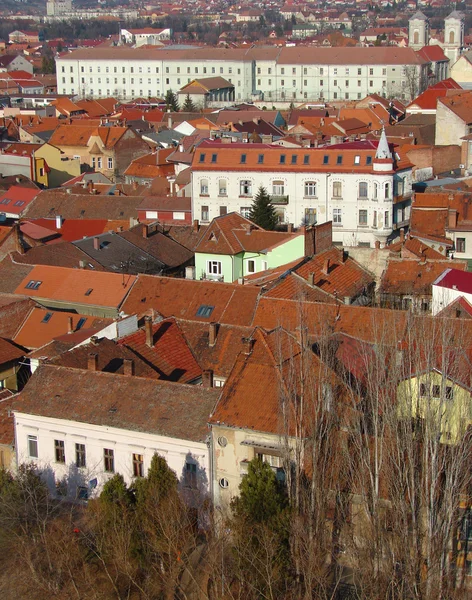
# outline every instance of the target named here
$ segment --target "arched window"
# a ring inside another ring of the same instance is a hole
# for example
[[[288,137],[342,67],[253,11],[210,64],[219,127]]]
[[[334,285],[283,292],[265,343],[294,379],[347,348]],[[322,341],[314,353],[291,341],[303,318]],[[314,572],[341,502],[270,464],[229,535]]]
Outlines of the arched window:
[[[389,199],[390,197],[390,185],[389,183],[385,183],[385,199]]]
[[[418,30],[415,30],[414,33],[413,40],[414,44],[419,44],[419,34]]]
[[[450,44],[454,44],[455,42],[455,33],[453,30],[449,32],[449,42]]]

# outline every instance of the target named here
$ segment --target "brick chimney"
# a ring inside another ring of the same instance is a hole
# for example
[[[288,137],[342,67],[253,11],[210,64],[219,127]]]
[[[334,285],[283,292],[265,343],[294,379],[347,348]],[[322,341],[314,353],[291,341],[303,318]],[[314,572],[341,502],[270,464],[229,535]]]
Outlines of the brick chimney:
[[[90,194],[94,194],[94,184],[92,180],[88,180],[87,184],[88,190],[88,191]]]
[[[93,244],[94,250],[99,251],[100,249],[100,241],[98,236],[95,236],[93,240]]]
[[[123,359],[123,374],[128,376],[132,376],[135,374],[134,363],[133,359],[132,359],[127,358]]]
[[[315,253],[315,226],[306,226],[304,229],[304,253],[305,257],[312,257]]]
[[[325,260],[323,265],[322,272],[324,275],[328,275],[329,273],[330,264],[330,260],[329,258]]]
[[[69,317],[68,318],[68,333],[72,333],[74,332],[73,319],[71,316]]]
[[[153,325],[151,317],[145,315],[144,320],[145,327],[146,345],[151,348],[152,348],[154,344],[153,343]]]
[[[253,349],[254,343],[254,339],[249,337],[244,337],[242,338],[243,350],[244,354],[249,355],[251,354]]]
[[[199,230],[199,220],[197,219],[196,218],[193,222],[193,228],[194,232],[198,232]]]
[[[98,354],[96,353],[89,353],[88,356],[88,370],[93,371],[97,371],[98,369]]]
[[[457,224],[457,211],[454,209],[449,209],[448,212],[448,228],[452,229],[456,228]]]
[[[147,224],[143,224],[142,233],[143,238],[147,239],[149,236],[149,228]]]
[[[308,281],[309,285],[314,286],[314,276],[315,276],[314,272],[310,272],[308,275]]]
[[[135,192],[138,188],[138,182],[134,180],[132,183],[132,188]]]
[[[21,234],[20,225],[21,224],[17,223],[13,226],[13,233],[15,249],[19,254],[24,254],[25,250],[21,239]]]
[[[216,322],[211,322],[209,325],[209,346],[212,347],[216,344],[217,332],[218,326]]]
[[[202,373],[202,386],[206,388],[212,388],[213,386],[213,370],[209,369],[208,370],[204,370]]]
[[[288,223],[287,228],[287,232],[289,233],[293,233],[293,225],[292,223]]]
[[[404,228],[400,228],[400,242],[403,243],[404,243],[405,239],[405,233]]]

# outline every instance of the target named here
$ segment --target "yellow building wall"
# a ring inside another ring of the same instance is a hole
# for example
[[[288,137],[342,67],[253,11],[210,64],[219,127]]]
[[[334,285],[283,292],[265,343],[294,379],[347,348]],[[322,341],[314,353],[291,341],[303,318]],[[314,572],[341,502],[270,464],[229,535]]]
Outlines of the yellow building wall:
[[[472,397],[471,393],[436,371],[432,371],[404,381],[399,385],[397,394],[399,413],[406,418],[424,418],[425,424],[433,432],[441,433],[441,441],[445,443],[453,443],[463,436],[468,426],[472,424]],[[433,396],[433,386],[439,386],[441,397],[437,398]],[[452,388],[452,398],[446,398],[446,388]],[[425,385],[425,395],[421,395],[421,384]]]
[[[458,84],[465,83],[472,83],[472,64],[464,57],[460,57],[451,68],[450,71],[451,78],[453,78]]]
[[[77,158],[71,158],[56,147],[49,144],[45,144],[35,153],[36,157],[40,157],[44,159],[50,169],[49,178],[49,187],[58,187],[70,179],[80,175],[80,168],[81,160]]]
[[[0,382],[2,382],[2,387],[8,389],[12,391],[18,391],[17,373],[19,368],[18,365],[8,366],[3,365],[0,368]]]
[[[35,163],[35,181],[36,183],[45,187],[48,187],[49,183],[48,172],[47,174],[46,163],[44,159],[45,158],[37,157],[35,153],[34,161]]]

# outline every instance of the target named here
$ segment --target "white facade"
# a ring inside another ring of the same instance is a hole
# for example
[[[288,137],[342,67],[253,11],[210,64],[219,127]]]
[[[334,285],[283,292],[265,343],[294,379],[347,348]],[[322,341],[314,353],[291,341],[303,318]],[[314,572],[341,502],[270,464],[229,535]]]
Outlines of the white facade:
[[[177,90],[194,79],[201,77],[222,76],[235,86],[235,101],[258,100],[266,102],[320,100],[357,100],[374,93],[406,99],[410,97],[408,83],[412,70],[419,84],[417,89],[421,92],[426,86],[428,64],[419,59],[411,49],[354,48],[354,58],[343,52],[339,59],[336,53],[347,49],[330,48],[318,49],[326,51],[311,57],[289,52],[298,48],[263,48],[244,51],[213,48],[189,50],[147,49],[116,47],[107,49],[80,50],[56,59],[58,93],[83,97],[102,97],[133,98],[147,96],[164,96],[167,90]],[[382,55],[371,50],[406,51],[405,55],[391,55],[384,64]]]
[[[393,173],[390,169],[385,172],[375,170],[377,164],[362,173],[347,169],[343,172],[329,172],[326,168],[320,169],[315,168],[310,172],[296,168],[282,171],[263,169],[259,171],[245,170],[243,164],[220,170],[196,168],[199,154],[219,151],[202,145],[197,149],[192,172],[192,218],[207,223],[216,217],[233,211],[247,217],[251,206],[260,186],[264,187],[272,198],[281,223],[292,223],[296,228],[303,224],[333,222],[333,241],[344,246],[365,246],[374,247],[376,241],[385,243],[395,228],[408,224],[410,213],[411,181],[411,168]],[[331,164],[335,164],[336,159],[343,151],[329,148],[304,149],[298,163],[302,163],[303,157],[315,153],[319,156],[330,153]],[[291,161],[292,150],[261,145],[261,152],[285,153],[287,162]],[[365,166],[366,158],[365,153],[359,152],[359,161]],[[404,203],[394,201],[399,196],[405,199]]]
[[[471,304],[472,304],[472,293],[460,289],[459,286],[454,286],[450,287],[444,285],[440,282],[453,270],[448,268],[432,285],[432,316],[436,315],[449,305],[451,304],[461,296]],[[472,280],[472,274],[465,272],[460,272],[463,279],[467,278]],[[470,287],[470,281],[467,282],[469,289]]]
[[[67,496],[71,498],[90,496],[100,493],[104,483],[116,473],[120,473],[129,485],[135,477],[136,457],[142,458],[142,476],[147,474],[153,455],[157,453],[165,458],[170,468],[174,470],[180,482],[186,486],[186,472],[195,473],[194,481],[199,492],[205,493],[209,492],[209,451],[206,443],[182,440],[164,436],[115,428],[15,412],[15,427],[17,464],[30,463],[35,465],[42,471],[51,491],[55,490],[58,482],[67,481]],[[110,457],[113,461],[113,470],[110,469]],[[83,463],[82,456],[86,462],[84,466],[76,466]],[[187,464],[195,466],[187,468]],[[64,458],[63,462],[56,460]]]

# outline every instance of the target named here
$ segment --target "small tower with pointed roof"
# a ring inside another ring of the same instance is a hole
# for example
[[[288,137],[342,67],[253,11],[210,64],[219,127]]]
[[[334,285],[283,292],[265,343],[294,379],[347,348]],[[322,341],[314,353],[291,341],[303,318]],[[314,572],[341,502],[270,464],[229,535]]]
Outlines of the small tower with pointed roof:
[[[409,20],[409,47],[417,51],[429,44],[430,32],[430,26],[428,18],[420,11],[417,11]]]
[[[445,55],[449,58],[451,66],[457,61],[461,54],[464,46],[464,14],[458,11],[453,11],[445,18],[444,41],[443,48]]]
[[[388,172],[393,170],[393,156],[389,146],[386,134],[383,127],[378,145],[375,157],[373,163],[373,170],[376,172]]]

